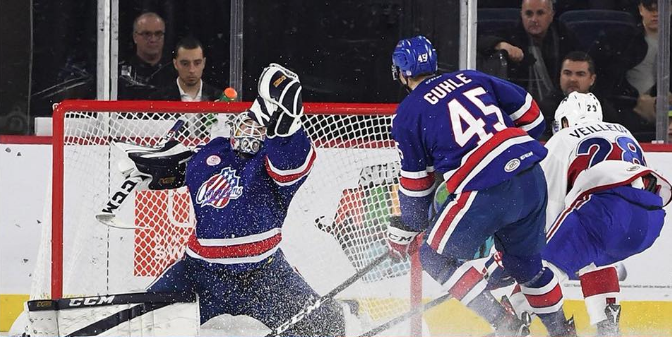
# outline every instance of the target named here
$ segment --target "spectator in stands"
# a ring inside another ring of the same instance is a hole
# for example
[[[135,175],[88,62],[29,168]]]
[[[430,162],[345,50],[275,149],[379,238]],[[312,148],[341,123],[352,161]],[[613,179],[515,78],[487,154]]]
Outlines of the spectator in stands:
[[[498,36],[479,36],[477,45],[478,51],[482,56],[491,55],[501,50],[506,52],[508,60],[507,69],[507,79],[527,89],[537,101],[542,101],[554,88],[559,72],[561,56],[572,50],[575,43],[561,26],[553,21],[554,13],[552,0],[523,0],[521,6],[521,20],[519,25]]]
[[[180,40],[177,44],[173,53],[173,65],[178,74],[177,79],[172,83],[161,88],[150,95],[150,99],[155,100],[167,100],[191,102],[206,101],[214,101],[220,98],[222,91],[206,83],[201,79],[206,62],[202,44],[196,39],[192,37],[187,37]]]
[[[552,126],[555,112],[561,101],[572,92],[576,91],[580,93],[590,93],[593,89],[597,78],[594,61],[587,53],[580,51],[573,51],[565,55],[562,61],[559,76],[559,87],[552,91],[543,101],[539,102],[540,109],[544,115],[547,125],[546,129],[544,133],[543,140],[548,139],[552,134],[551,126]],[[618,119],[617,114],[613,106],[606,100],[598,97],[602,106],[604,121],[618,123]]]
[[[146,12],[136,18],[133,24],[133,40],[136,46],[136,52],[130,59],[120,62],[118,80],[118,100],[130,100],[147,99],[150,93],[155,90],[157,86],[167,83],[176,77],[171,66],[169,58],[163,54],[165,27],[165,22],[159,15],[153,12]]]
[[[656,91],[658,47],[658,12],[656,0],[640,0],[638,7],[641,20],[638,26],[639,32],[624,50],[623,55],[612,66],[611,70],[616,77],[612,100],[619,114],[623,124],[636,136],[639,141],[652,141],[655,137]]]

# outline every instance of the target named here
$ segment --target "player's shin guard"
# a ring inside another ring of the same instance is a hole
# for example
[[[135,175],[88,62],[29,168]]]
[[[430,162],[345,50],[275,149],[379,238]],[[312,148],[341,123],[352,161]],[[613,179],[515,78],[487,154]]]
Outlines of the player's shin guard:
[[[620,311],[620,289],[617,271],[615,267],[609,267],[596,270],[595,266],[589,266],[579,271],[579,277],[587,309],[590,319],[590,323],[597,326],[597,332],[598,336],[616,336],[620,335],[619,325]]]

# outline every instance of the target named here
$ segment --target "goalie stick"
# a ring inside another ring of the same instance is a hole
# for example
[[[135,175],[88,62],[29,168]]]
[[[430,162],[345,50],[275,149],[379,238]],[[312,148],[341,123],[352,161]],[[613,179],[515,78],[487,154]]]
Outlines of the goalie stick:
[[[290,319],[277,327],[272,329],[270,333],[264,337],[272,337],[277,336],[284,332],[305,318],[309,314],[321,306],[326,301],[333,299],[333,297],[358,280],[374,268],[389,258],[389,253],[385,252],[346,280],[328,293],[315,301],[296,314]]]
[[[112,227],[126,229],[135,229],[137,226],[127,224],[117,218],[116,210],[120,208],[129,195],[133,192],[138,185],[150,179],[148,177],[140,176],[126,178],[119,188],[116,189],[98,214],[95,215],[96,219],[103,224]],[[180,130],[186,123],[186,118],[179,118],[174,124],[161,138],[156,147],[161,147],[170,141],[174,139]]]

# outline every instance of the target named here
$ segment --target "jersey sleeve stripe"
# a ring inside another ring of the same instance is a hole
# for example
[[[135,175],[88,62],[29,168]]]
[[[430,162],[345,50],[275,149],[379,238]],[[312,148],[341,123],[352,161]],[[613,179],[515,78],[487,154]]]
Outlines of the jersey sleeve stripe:
[[[399,186],[399,191],[405,195],[411,197],[424,197],[429,195],[433,193],[433,189],[430,188],[425,190],[417,191],[405,189],[403,186]]]
[[[434,170],[433,166],[429,166],[424,170],[418,171],[414,171],[416,172],[410,171],[400,170],[400,176],[412,179],[416,179],[423,178],[434,172]]]
[[[525,98],[525,102],[523,104],[518,110],[514,112],[509,114],[509,115],[514,122],[519,119],[529,111],[530,111],[533,106],[533,102],[536,106],[536,102],[533,99],[531,95],[527,93]],[[539,111],[538,105],[535,110]]]
[[[401,186],[404,190],[420,192],[418,191],[424,191],[433,187],[434,183],[434,173],[432,172],[426,173],[424,177],[416,178],[411,178],[404,176],[402,171],[402,175],[400,178],[400,182]]]
[[[517,128],[508,128],[495,134],[492,138],[463,157],[461,165],[456,169],[446,172],[444,175],[447,185],[448,191],[452,193],[457,193],[461,192],[471,179],[475,176],[499,155],[505,151],[511,146],[517,144],[521,144],[530,141],[534,141],[525,131]]]
[[[530,121],[531,122],[516,123],[517,126],[524,130],[528,132],[536,127],[541,125],[544,121],[543,115],[539,113],[534,120]]]
[[[516,126],[520,126],[530,124],[541,119],[543,120],[543,116],[541,113],[540,109],[535,101],[531,99],[528,93],[528,96],[531,101],[527,110],[516,118],[512,118]],[[526,105],[528,105],[526,101]]]
[[[312,168],[316,157],[316,153],[312,145],[306,159],[306,160],[299,168],[293,169],[283,170],[276,167],[270,161],[267,156],[265,162],[266,169],[269,175],[278,185],[285,186],[290,185],[294,183],[302,178],[308,174]]]

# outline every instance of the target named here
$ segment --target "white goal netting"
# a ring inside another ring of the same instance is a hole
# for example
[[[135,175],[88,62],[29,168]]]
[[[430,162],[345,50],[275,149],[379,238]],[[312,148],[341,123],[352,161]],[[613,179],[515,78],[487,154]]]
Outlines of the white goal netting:
[[[98,222],[95,217],[124,179],[116,165],[124,154],[110,143],[117,140],[148,146],[156,145],[178,117],[185,116],[189,122],[177,138],[188,146],[194,146],[218,136],[228,136],[227,121],[250,105],[244,103],[118,102],[67,101],[58,105],[54,114],[54,163],[51,216],[45,226],[31,298],[82,296],[142,291],[168,265],[182,254],[194,220],[187,190],[133,192],[118,211],[118,218],[139,228],[133,229],[110,228]],[[369,104],[306,104],[306,115],[303,120],[304,127],[315,145],[317,156],[312,172],[293,200],[283,230],[282,248],[289,260],[320,294],[325,294],[385,251],[384,233],[389,216],[399,212],[397,193],[399,162],[390,134],[393,106]],[[363,312],[375,322],[384,321],[408,310],[411,304],[411,264],[386,261],[339,295],[340,299],[356,300]]]

